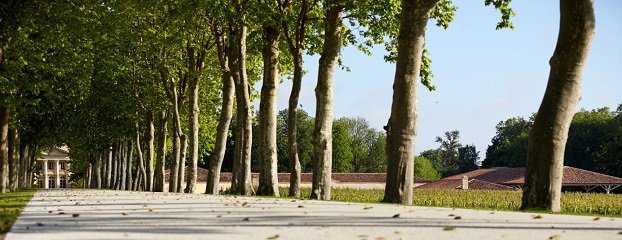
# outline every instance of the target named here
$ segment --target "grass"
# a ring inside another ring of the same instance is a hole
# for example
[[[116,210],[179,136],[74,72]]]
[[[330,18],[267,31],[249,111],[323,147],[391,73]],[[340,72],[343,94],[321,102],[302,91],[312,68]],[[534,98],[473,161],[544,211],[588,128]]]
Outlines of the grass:
[[[3,194],[0,194],[0,235],[7,233],[10,229],[12,225],[18,217],[23,209],[29,201],[33,196],[37,189],[26,189],[24,190],[20,190]]]
[[[472,190],[465,191],[453,190],[414,190],[413,205],[422,206],[478,209],[510,211],[518,211],[521,205],[522,192],[500,191]],[[616,194],[590,193],[564,192],[561,199],[562,210],[561,214],[594,215],[598,215],[616,217],[622,217],[622,195]],[[383,197],[384,189],[364,189],[342,188],[334,188],[331,193],[331,199],[337,201],[367,203],[379,203]],[[311,188],[301,188],[301,195],[306,197],[310,195]],[[280,191],[281,196],[287,196],[288,188],[281,188]]]

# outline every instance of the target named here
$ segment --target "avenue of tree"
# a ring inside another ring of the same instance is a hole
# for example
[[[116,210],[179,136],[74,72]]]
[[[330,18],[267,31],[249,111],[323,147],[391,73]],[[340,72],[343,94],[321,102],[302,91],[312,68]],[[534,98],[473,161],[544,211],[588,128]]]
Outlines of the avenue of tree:
[[[205,193],[217,195],[220,169],[232,170],[231,192],[244,195],[252,194],[278,196],[277,170],[291,172],[290,196],[300,197],[300,172],[313,172],[311,199],[331,200],[331,172],[387,172],[384,202],[412,204],[414,173],[431,178],[476,168],[477,152],[474,146],[458,144],[458,131],[451,131],[437,138],[440,148],[415,158],[414,150],[417,127],[417,87],[420,82],[430,90],[434,90],[430,62],[424,48],[426,26],[430,18],[440,27],[447,28],[457,9],[450,0],[355,1],[351,0],[285,0],[267,1],[213,0],[172,2],[155,0],[137,2],[80,0],[71,2],[11,0],[0,3],[0,192],[30,186],[34,160],[41,150],[65,144],[71,149],[72,169],[87,187],[113,189],[196,193],[197,169],[201,163],[210,169]],[[569,127],[578,100],[583,67],[594,31],[593,3],[589,0],[560,2],[561,15],[559,40],[551,62],[551,76],[542,105],[531,126],[526,157],[527,172],[523,208],[544,207],[556,212],[559,208],[559,179]],[[389,53],[384,59],[396,63],[391,111],[384,133],[371,129],[365,119],[333,119],[333,89],[336,67],[343,67],[340,56],[342,47],[351,45],[366,53],[376,44],[384,44]],[[299,109],[298,98],[304,73],[304,54],[320,56],[317,80],[315,118]],[[277,113],[276,98],[279,84],[285,76],[293,81],[288,110]],[[510,0],[484,0],[502,14],[496,29],[512,28]],[[258,189],[252,186],[251,170],[260,172]],[[168,189],[164,189],[165,169],[170,169]],[[251,102],[259,97],[259,110],[253,109]],[[252,88],[261,79],[261,90]]]

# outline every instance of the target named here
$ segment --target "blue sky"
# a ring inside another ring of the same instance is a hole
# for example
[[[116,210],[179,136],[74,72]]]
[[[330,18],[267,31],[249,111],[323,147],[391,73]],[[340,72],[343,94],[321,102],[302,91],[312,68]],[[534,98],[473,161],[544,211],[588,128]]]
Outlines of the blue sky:
[[[496,124],[509,118],[519,116],[528,117],[538,110],[547,83],[549,68],[548,61],[553,53],[557,39],[559,20],[559,1],[513,1],[511,5],[518,16],[512,19],[516,30],[494,30],[500,16],[492,7],[485,7],[483,1],[458,0],[453,3],[459,7],[454,21],[447,30],[434,26],[434,21],[429,22],[426,44],[432,60],[433,82],[438,89],[430,93],[420,84],[418,100],[419,115],[415,153],[438,147],[434,140],[435,136],[440,136],[446,131],[459,130],[461,144],[474,144],[480,152],[481,160],[485,159],[485,151],[495,133]],[[342,59],[352,72],[337,70],[335,82],[335,101],[334,118],[359,116],[367,119],[373,127],[380,130],[387,122],[390,112],[395,65],[383,62],[384,46],[374,47],[372,56],[366,56],[353,47],[342,49]],[[583,78],[582,97],[578,108],[592,109],[606,106],[615,109],[622,101],[622,78],[619,72],[622,68],[622,16],[619,12],[622,7],[622,1],[595,1],[596,30]],[[305,56],[305,69],[309,72],[304,76],[300,100],[301,107],[313,117],[315,112],[315,98],[314,91],[317,81],[318,56]],[[292,82],[285,79],[279,89],[278,110],[286,109]],[[255,89],[260,89],[260,82]]]

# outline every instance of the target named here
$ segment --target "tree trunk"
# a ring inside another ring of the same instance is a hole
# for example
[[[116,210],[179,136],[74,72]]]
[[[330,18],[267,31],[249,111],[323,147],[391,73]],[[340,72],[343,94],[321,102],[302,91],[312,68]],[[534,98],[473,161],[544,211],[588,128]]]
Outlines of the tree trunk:
[[[236,124],[236,133],[235,148],[233,168],[231,188],[231,192],[244,195],[250,195],[253,191],[251,183],[251,168],[250,168],[252,137],[252,111],[250,101],[250,86],[247,79],[245,59],[246,59],[246,26],[242,26],[234,29],[230,35],[230,40],[231,56],[230,67],[235,84],[236,101],[237,105]]]
[[[26,170],[27,180],[26,186],[24,187],[28,188],[32,187],[33,177],[33,167],[36,163],[37,153],[38,149],[36,145],[34,146],[30,146],[28,150],[28,162]]]
[[[188,145],[188,140],[187,135],[183,134],[180,137],[180,145],[181,143],[180,150],[180,159],[178,168],[179,174],[178,172],[177,192],[184,192],[184,180],[185,162]]]
[[[18,188],[23,189],[27,187],[27,169],[28,161],[29,157],[28,156],[29,148],[27,144],[23,142],[20,142],[19,156],[19,160],[18,160],[20,163],[19,167],[19,171]]]
[[[417,90],[425,39],[425,28],[430,15],[437,3],[437,0],[402,0],[401,22],[398,39],[398,53],[394,81],[391,114],[385,130],[387,131],[387,175],[385,191],[383,201],[411,205],[413,200],[414,174],[414,152],[416,133],[417,110],[416,106]]]
[[[10,108],[7,106],[0,106],[0,193],[6,193],[8,189],[7,190],[9,180],[8,176],[9,171],[9,167],[8,160],[9,162],[8,143],[8,137]]]
[[[146,147],[145,151],[146,163],[146,172],[145,191],[152,191],[154,184],[154,153],[154,122],[153,111],[148,111],[146,119],[146,123],[147,129],[145,137]]]
[[[580,92],[582,77],[595,28],[595,20],[592,0],[579,0],[575,1],[560,1],[560,25],[557,45],[550,62],[551,69],[545,94],[535,119],[529,139],[525,178],[521,209],[546,209],[556,213],[561,210],[560,201],[563,170],[564,153],[570,125],[580,98]]]
[[[309,5],[307,0],[302,0],[301,7],[296,23],[295,36],[293,40],[288,33],[287,23],[284,23],[285,33],[290,50],[292,54],[294,65],[293,81],[291,93],[290,93],[287,124],[288,128],[288,156],[290,167],[290,186],[288,195],[291,197],[300,197],[301,167],[298,154],[297,133],[297,118],[299,97],[300,93],[303,74],[303,52],[306,29],[306,23],[308,19]]]
[[[180,138],[179,133],[175,130],[173,132],[173,150],[172,154],[173,154],[172,162],[170,165],[171,167],[169,173],[169,189],[168,191],[172,193],[177,191],[178,181],[179,177],[178,176],[179,172],[178,168],[179,166],[180,144]],[[176,125],[176,123],[173,124]]]
[[[97,189],[101,188],[101,166],[100,162],[101,158],[100,154],[92,154],[94,166],[94,174],[95,172],[94,181],[94,188],[98,188]]]
[[[333,96],[334,74],[338,61],[341,47],[342,17],[344,9],[342,5],[336,1],[330,1],[326,15],[325,24],[325,33],[323,49],[319,62],[318,77],[318,82],[315,90],[316,96],[316,109],[314,135],[313,146],[314,144],[314,153],[313,175],[311,199],[330,200],[331,196],[332,144],[333,101]]]
[[[187,183],[186,187],[185,192],[190,193],[196,193],[196,184],[197,178],[199,142],[199,114],[200,112],[198,104],[199,90],[199,82],[198,78],[194,78],[190,83],[189,89],[190,91],[190,101],[189,106],[190,110],[189,119],[189,123],[190,127],[189,132],[189,150],[190,156],[188,166],[187,179]]]
[[[145,164],[145,160],[143,156],[143,152],[141,147],[140,130],[138,123],[136,121],[135,125],[136,131],[136,147],[138,160],[139,168],[137,169],[137,173],[139,169],[140,171],[140,177],[139,174],[136,174],[136,178],[142,177],[143,183],[147,183],[147,177]],[[138,188],[138,183],[135,183],[134,189],[137,190]]]
[[[111,177],[110,175],[111,181],[108,188],[112,189],[117,189],[118,183],[118,170],[119,166],[118,161],[118,155],[119,143],[117,142],[118,143],[114,143],[112,148],[111,155],[112,159],[111,170]]]
[[[158,124],[158,142],[156,166],[154,174],[154,187],[153,192],[164,192],[165,165],[166,157],[167,119],[167,113],[164,109],[159,115]]]
[[[19,163],[19,137],[18,132],[16,128],[10,128],[8,134],[8,152],[9,174],[9,191],[15,191],[18,189]]]
[[[279,69],[279,43],[281,31],[271,26],[267,26],[264,31],[264,44],[262,53],[264,65],[263,80],[261,95],[259,118],[259,137],[260,169],[258,195],[272,196],[279,197],[277,163],[276,129],[277,119],[277,103],[278,85],[281,79],[281,75]]]
[[[126,178],[127,176],[126,182],[126,186],[125,190],[132,190],[132,165],[133,151],[132,140],[128,140],[126,143],[127,148],[126,161]]]
[[[222,88],[222,104],[219,122],[217,127],[215,147],[210,158],[209,170],[208,175],[206,189],[206,194],[219,194],[219,187],[220,173],[225,153],[227,140],[231,118],[232,118],[234,91],[234,83],[229,66],[229,53],[225,52],[224,41],[224,37],[220,36],[216,36],[216,38],[219,60],[221,67],[223,71],[222,76],[223,87]]]
[[[127,145],[125,141],[121,141],[119,147],[118,152],[119,150],[119,183],[118,190],[126,190],[126,181],[127,177],[126,174],[127,170],[126,151],[126,145]]]

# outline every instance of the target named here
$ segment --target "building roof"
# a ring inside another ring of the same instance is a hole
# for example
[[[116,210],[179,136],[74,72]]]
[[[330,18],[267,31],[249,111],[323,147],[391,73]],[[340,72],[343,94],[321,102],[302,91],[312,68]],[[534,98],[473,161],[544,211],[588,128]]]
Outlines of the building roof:
[[[57,147],[53,149],[50,151],[43,151],[41,157],[36,160],[59,160],[70,161],[69,155],[69,150],[67,146],[63,146],[61,147]]]
[[[480,169],[444,178],[440,180],[453,180],[460,181],[464,175],[470,179],[475,179],[491,183],[506,185],[520,186],[524,184],[525,167],[515,168],[511,168],[501,167],[497,168]],[[609,184],[618,185],[622,185],[622,178],[612,176],[590,171],[568,166],[563,167],[563,174],[562,185],[576,185],[580,186],[591,185],[604,185]],[[432,184],[435,182],[427,184],[428,185]]]
[[[517,188],[485,181],[477,179],[469,179],[468,188],[470,190],[487,190],[510,191],[514,191],[518,190]],[[462,189],[462,180],[450,179],[444,179],[436,181],[416,187],[415,189],[429,190],[448,189]]]

